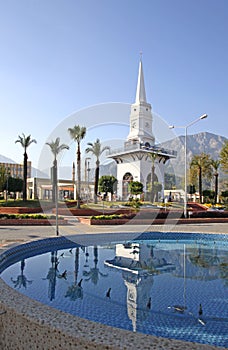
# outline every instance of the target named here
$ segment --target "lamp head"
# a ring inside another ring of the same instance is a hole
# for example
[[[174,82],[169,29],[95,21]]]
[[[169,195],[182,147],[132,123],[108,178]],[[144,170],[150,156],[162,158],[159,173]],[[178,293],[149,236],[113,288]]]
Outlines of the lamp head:
[[[201,120],[204,119],[205,119],[209,116],[207,114],[203,114],[200,118]]]
[[[173,129],[174,127],[174,125],[170,125],[169,128],[169,129]]]

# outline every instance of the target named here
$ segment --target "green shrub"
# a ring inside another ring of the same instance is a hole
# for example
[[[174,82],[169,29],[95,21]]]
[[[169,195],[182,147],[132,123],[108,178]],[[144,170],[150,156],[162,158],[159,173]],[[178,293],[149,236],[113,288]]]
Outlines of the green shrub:
[[[45,219],[54,219],[57,217],[54,215],[47,215],[49,216],[42,214],[0,214],[0,219],[32,219],[36,219],[40,220]],[[64,219],[61,217],[59,217],[59,219]]]

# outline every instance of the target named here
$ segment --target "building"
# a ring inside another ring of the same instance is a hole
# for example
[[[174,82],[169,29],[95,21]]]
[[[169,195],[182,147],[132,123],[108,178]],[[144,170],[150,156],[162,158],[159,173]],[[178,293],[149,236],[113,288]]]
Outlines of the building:
[[[52,183],[51,179],[47,178],[27,178],[27,193],[29,199],[50,200],[52,199]],[[70,199],[74,199],[75,188],[75,184],[72,180],[60,179],[58,181],[58,196],[59,200]],[[89,181],[81,181],[81,198],[84,202],[91,201],[93,197],[94,183]]]
[[[175,158],[177,152],[165,149],[155,144],[155,137],[153,134],[153,117],[151,104],[147,102],[144,80],[142,60],[140,59],[135,102],[131,105],[130,120],[130,128],[128,136],[121,151],[112,150],[108,157],[114,159],[117,164],[117,176],[118,184],[117,195],[122,200],[127,200],[129,197],[129,187],[128,185],[130,181],[138,181],[144,184],[144,192],[146,195],[146,199],[150,198],[152,182],[157,181],[162,185],[162,190],[160,194],[160,197],[164,198],[164,164],[171,158]],[[156,198],[154,197],[152,201]]]
[[[7,174],[12,177],[16,178],[20,178],[23,179],[23,164],[11,163],[6,163],[0,162],[0,167],[1,167],[5,168],[6,174]],[[31,161],[28,161],[27,164],[27,175],[29,179],[31,176],[31,171],[32,167],[31,165]]]

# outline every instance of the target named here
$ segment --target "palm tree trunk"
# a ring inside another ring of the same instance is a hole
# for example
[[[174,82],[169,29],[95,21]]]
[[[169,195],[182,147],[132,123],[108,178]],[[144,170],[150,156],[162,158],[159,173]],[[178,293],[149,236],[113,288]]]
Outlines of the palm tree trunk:
[[[52,202],[55,203],[58,198],[56,198],[57,192],[57,161],[55,160],[53,161],[52,176]]]
[[[99,165],[100,163],[98,159],[96,162],[95,176],[94,191],[94,203],[97,204],[97,196],[98,190],[99,174]]]
[[[23,172],[23,201],[26,201],[27,199],[27,161],[28,157],[26,151],[24,153],[24,162],[23,169],[24,167]]]
[[[80,206],[80,201],[81,185],[81,157],[80,146],[80,142],[78,142],[77,157],[77,180],[76,191],[77,207],[79,210]]]
[[[215,173],[214,177],[215,175],[215,195],[214,204],[217,204],[218,190],[218,173]]]
[[[202,170],[200,166],[199,168],[199,199],[201,205],[202,203]]]

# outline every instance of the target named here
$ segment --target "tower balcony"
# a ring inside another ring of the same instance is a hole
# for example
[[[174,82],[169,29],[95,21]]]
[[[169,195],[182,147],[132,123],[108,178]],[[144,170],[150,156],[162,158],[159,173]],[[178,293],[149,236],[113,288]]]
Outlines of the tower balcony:
[[[159,144],[151,145],[148,142],[144,143],[137,141],[127,141],[122,148],[114,149],[110,150],[107,156],[110,158],[114,158],[118,156],[130,154],[139,152],[148,153],[153,153],[158,155],[159,156],[167,158],[165,159],[176,158],[177,154],[177,152],[176,151],[164,148]]]

